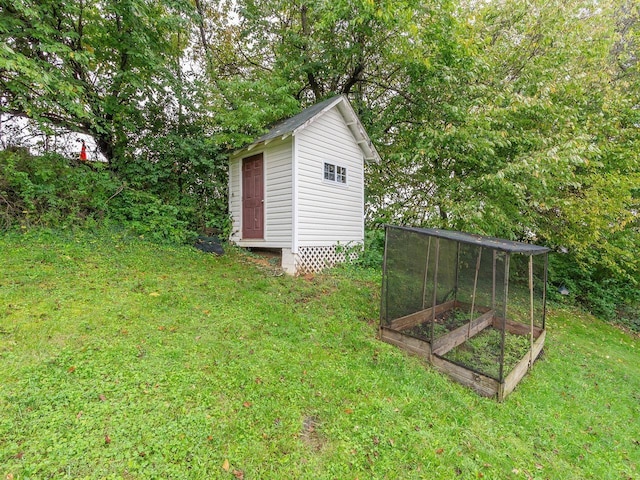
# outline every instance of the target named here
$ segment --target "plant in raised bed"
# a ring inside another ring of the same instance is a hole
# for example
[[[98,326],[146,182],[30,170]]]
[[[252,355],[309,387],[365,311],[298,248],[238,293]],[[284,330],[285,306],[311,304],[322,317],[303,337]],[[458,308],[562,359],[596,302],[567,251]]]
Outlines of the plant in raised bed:
[[[444,355],[446,359],[469,368],[492,378],[499,379],[500,369],[501,335],[500,331],[493,328],[487,328],[464,343],[452,349]],[[523,335],[517,335],[505,332],[504,367],[504,372],[509,373],[528,351],[530,346],[528,337]]]
[[[436,316],[434,325],[433,326],[433,332],[434,338],[438,338],[466,324],[470,321],[470,314],[458,308],[455,308],[444,312]],[[408,334],[428,341],[431,339],[431,320],[417,325],[404,331]]]

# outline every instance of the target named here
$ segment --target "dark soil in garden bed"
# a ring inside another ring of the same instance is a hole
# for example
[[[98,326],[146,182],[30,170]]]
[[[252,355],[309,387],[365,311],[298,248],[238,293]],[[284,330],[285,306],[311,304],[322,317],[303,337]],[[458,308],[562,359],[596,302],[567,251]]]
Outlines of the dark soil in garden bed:
[[[453,310],[448,310],[436,316],[434,327],[434,338],[438,338],[447,333],[452,331],[469,322],[469,314],[459,309],[451,309]],[[429,342],[431,338],[431,322],[429,321],[415,326],[405,331],[408,334]]]

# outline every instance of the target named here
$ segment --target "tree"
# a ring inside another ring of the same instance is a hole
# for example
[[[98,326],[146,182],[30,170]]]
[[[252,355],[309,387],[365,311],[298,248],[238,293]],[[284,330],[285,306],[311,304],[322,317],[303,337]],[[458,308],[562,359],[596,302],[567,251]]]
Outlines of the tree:
[[[638,79],[637,6],[625,2],[599,2],[597,8],[581,2],[473,2],[458,9],[448,50],[438,41],[442,55],[425,65],[417,54],[406,59],[407,82],[395,116],[395,137],[387,152],[388,163],[374,168],[372,185],[377,205],[374,220],[443,227],[542,243],[570,253],[555,258],[554,281],[573,279],[581,300],[604,311],[595,301],[607,298],[608,313],[639,290],[627,288],[640,282],[639,265],[632,252],[638,250],[638,186],[640,182],[638,159]]]
[[[215,224],[223,227],[226,207],[226,171],[223,153],[228,146],[210,138],[216,127],[212,119],[211,101],[216,93],[186,55],[193,50],[198,14],[189,1],[108,0],[104,2],[81,0],[70,2],[55,0],[14,2],[0,1],[0,28],[2,43],[0,49],[0,111],[6,115],[27,117],[34,120],[46,131],[55,126],[67,131],[91,135],[112,169],[127,188],[119,190],[118,199],[131,196],[131,219],[146,208],[142,203],[147,202],[152,211],[158,202],[172,206],[180,221],[198,229]]]
[[[158,115],[163,118],[169,99],[170,61],[184,46],[175,41],[176,33],[183,27],[185,18],[179,14],[187,10],[187,4],[136,0],[109,0],[102,2],[91,0],[77,0],[72,2],[57,0],[12,2],[0,0],[0,23],[1,39],[0,56],[0,110],[6,114],[28,117],[39,122],[41,126],[54,125],[93,136],[102,154],[111,162],[123,161],[127,154],[128,143],[146,129],[158,129]]]
[[[428,3],[412,0],[375,2],[364,0],[340,0],[331,2],[324,0],[292,1],[270,0],[245,0],[238,2],[242,36],[240,49],[248,64],[268,75],[277,75],[296,84],[295,97],[304,102],[312,102],[340,93],[373,103],[384,93],[394,87],[395,71],[394,63],[410,45],[415,16],[425,18],[431,7]]]

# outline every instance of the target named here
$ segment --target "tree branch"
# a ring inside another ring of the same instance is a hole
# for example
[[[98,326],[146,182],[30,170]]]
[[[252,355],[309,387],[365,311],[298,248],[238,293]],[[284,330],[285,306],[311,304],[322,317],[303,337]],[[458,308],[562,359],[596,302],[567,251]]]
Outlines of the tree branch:
[[[7,109],[2,112],[10,116],[30,119],[36,121],[40,118],[45,119],[54,125],[78,133],[93,135],[93,132],[84,124],[77,124],[54,113],[41,113],[36,116],[28,114],[24,111],[15,109]]]

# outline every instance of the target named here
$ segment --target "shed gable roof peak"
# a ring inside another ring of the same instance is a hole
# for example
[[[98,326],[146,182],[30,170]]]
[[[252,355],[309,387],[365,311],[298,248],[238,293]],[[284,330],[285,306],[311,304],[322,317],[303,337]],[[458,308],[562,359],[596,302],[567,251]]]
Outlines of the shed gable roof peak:
[[[279,137],[284,138],[290,135],[293,135],[307,127],[323,114],[333,108],[337,107],[353,134],[355,139],[363,153],[366,160],[380,161],[379,155],[372,143],[360,121],[345,95],[337,95],[309,107],[295,115],[278,123],[265,134],[256,139],[249,145],[241,150],[250,150],[262,143],[266,143]]]

